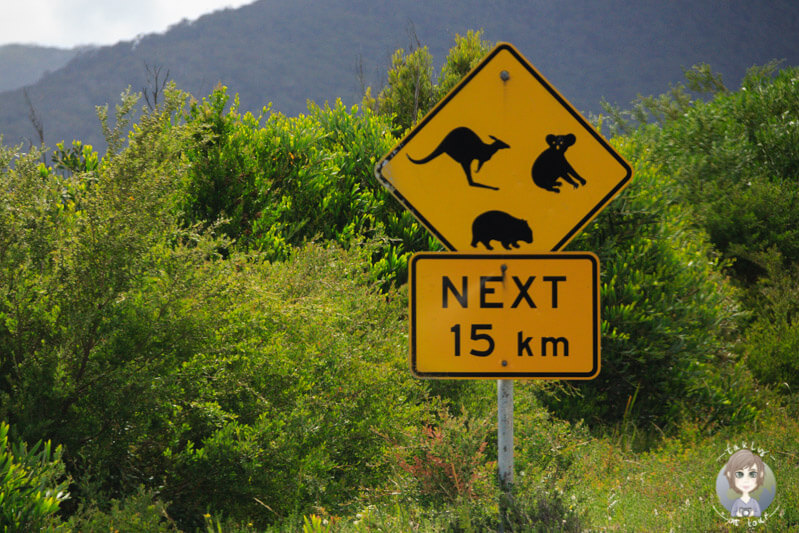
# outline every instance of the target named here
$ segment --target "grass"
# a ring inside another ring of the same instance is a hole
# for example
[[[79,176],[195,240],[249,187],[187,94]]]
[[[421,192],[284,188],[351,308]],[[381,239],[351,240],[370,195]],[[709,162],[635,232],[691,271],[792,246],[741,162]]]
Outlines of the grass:
[[[799,425],[786,409],[781,408],[763,416],[751,431],[723,430],[711,436],[701,437],[695,427],[683,427],[678,437],[664,439],[655,450],[637,453],[624,450],[617,439],[599,438],[582,447],[566,475],[586,515],[586,520],[592,531],[741,531],[759,527],[766,531],[796,531],[799,524],[799,474],[796,448]],[[715,485],[717,475],[736,446],[762,449],[764,462],[773,470],[777,483],[776,498],[764,512],[762,525],[754,519],[732,521],[717,497]]]
[[[512,531],[559,531],[558,527],[541,526],[542,502],[559,500],[561,508],[553,512],[563,513],[565,519],[573,510],[580,518],[562,529],[573,531],[636,531],[659,532],[681,531],[722,532],[749,531],[787,532],[799,529],[799,453],[796,448],[799,424],[788,408],[780,407],[761,415],[750,430],[723,429],[712,435],[702,436],[696,426],[686,425],[673,437],[662,439],[655,448],[645,451],[630,451],[629,436],[616,434],[588,439],[577,430],[573,445],[554,450],[550,463],[554,471],[538,479],[528,471],[519,476],[519,462],[531,470],[536,466],[518,452],[524,449],[517,434],[517,497],[524,500],[527,510],[522,513],[530,522]],[[394,495],[394,501],[373,502],[352,517],[307,519],[305,531],[357,532],[372,531],[490,531],[496,525],[485,517],[497,513],[497,502],[487,500],[455,503],[445,507],[429,508]],[[773,471],[777,484],[776,497],[760,518],[732,520],[716,495],[716,477],[736,446],[761,450],[765,462]]]

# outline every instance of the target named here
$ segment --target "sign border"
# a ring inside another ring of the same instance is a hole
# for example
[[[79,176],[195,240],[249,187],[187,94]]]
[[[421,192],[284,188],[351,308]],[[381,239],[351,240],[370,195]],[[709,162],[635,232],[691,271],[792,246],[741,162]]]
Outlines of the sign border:
[[[513,379],[517,378],[528,379],[565,379],[586,380],[593,379],[599,375],[601,364],[600,350],[601,330],[599,292],[599,259],[593,252],[526,253],[522,254],[485,254],[450,252],[421,252],[413,255],[409,263],[409,359],[411,371],[415,377],[423,379],[452,379],[456,378],[467,379]],[[587,259],[591,261],[593,286],[591,303],[593,312],[592,336],[593,340],[592,369],[587,372],[418,372],[416,366],[417,357],[416,334],[417,311],[416,306],[416,265],[418,261],[428,259],[439,260],[456,259],[477,260],[494,259],[511,261],[537,259],[558,260]]]
[[[382,173],[383,167],[431,120],[501,51],[507,51],[517,59],[526,69],[580,124],[588,132],[622,165],[626,172],[624,178],[583,217],[550,251],[559,251],[570,241],[628,184],[632,177],[632,168],[585,119],[510,43],[500,42],[486,56],[479,64],[475,67],[443,98],[422,119],[393,149],[375,165],[375,175],[379,182],[407,209],[450,251],[458,251],[389,181]]]

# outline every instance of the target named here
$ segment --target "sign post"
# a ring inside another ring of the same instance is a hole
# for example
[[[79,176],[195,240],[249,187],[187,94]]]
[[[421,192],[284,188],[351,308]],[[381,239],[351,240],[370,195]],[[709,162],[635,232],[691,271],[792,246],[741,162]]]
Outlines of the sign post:
[[[594,254],[560,252],[631,180],[632,168],[513,46],[501,42],[454,88],[375,166],[376,177],[451,253],[417,253],[410,262],[410,367],[416,377],[430,379],[497,379],[499,482],[504,495],[500,503],[500,524],[502,528],[513,481],[513,379],[593,379],[600,371],[599,262]]]
[[[510,379],[497,379],[498,413],[498,474],[500,489],[502,494],[500,504],[500,531],[504,530],[504,521],[507,514],[507,504],[512,492],[512,486],[514,481],[513,426],[513,397],[514,381]]]

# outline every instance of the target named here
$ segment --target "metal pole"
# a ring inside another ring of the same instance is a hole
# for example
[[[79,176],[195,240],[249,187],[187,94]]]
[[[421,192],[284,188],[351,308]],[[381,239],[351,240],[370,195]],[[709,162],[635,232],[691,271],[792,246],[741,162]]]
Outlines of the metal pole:
[[[510,501],[514,474],[513,445],[513,389],[514,383],[512,379],[498,379],[497,383],[498,411],[498,461],[499,483],[501,489],[499,506],[500,514],[499,519],[500,531],[504,531],[507,506]]]

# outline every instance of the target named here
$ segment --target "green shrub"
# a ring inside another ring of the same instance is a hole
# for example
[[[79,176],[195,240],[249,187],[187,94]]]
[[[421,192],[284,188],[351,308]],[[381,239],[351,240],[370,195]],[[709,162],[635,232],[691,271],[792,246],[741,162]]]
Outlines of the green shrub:
[[[448,52],[438,78],[437,93],[437,99],[440,100],[446,96],[448,92],[458,84],[490,51],[494,47],[493,43],[484,39],[484,34],[482,30],[477,31],[469,30],[462,36],[456,33],[454,46]]]
[[[123,500],[112,499],[109,509],[104,511],[96,507],[80,508],[78,512],[65,523],[65,528],[70,531],[108,531],[122,533],[134,533],[147,532],[157,533],[178,532],[176,525],[167,513],[165,504],[159,500],[153,492],[140,487],[137,491]]]
[[[337,513],[358,495],[360,487],[381,485],[391,473],[383,434],[395,439],[422,414],[425,396],[424,384],[412,379],[406,368],[405,339],[401,326],[405,302],[392,292],[384,293],[368,282],[368,248],[359,253],[311,245],[298,250],[284,263],[239,263],[240,302],[228,300],[229,310],[221,314],[225,325],[212,333],[217,340],[182,366],[178,375],[183,391],[174,423],[188,428],[164,452],[167,461],[164,497],[173,503],[169,512],[179,523],[199,527],[195,520],[208,509],[239,521],[250,519],[260,528],[286,517],[325,509]]]
[[[0,421],[0,528],[8,532],[23,532],[44,529],[58,529],[60,522],[58,515],[60,503],[70,497],[67,489],[69,482],[65,475],[64,465],[61,461],[62,451],[61,445],[53,449],[50,441],[37,443],[29,449],[24,442],[15,443],[9,441],[9,424]]]
[[[463,409],[460,415],[455,416],[442,409],[433,420],[405,435],[402,443],[392,443],[393,461],[401,474],[400,478],[407,477],[412,485],[404,490],[410,494],[419,495],[421,502],[426,505],[439,506],[496,496],[494,474],[496,463],[485,453],[491,431],[496,431],[496,425],[486,418],[472,417]]]
[[[756,378],[772,385],[788,384],[782,391],[790,390],[794,381],[795,314],[796,300],[795,281],[786,280],[784,273],[794,272],[799,258],[799,150],[799,68],[790,67],[778,71],[776,63],[750,69],[738,91],[717,90],[709,101],[691,100],[685,91],[677,90],[658,99],[645,99],[639,102],[637,115],[641,116],[644,108],[654,109],[662,127],[640,128],[635,135],[647,138],[650,149],[647,159],[673,180],[674,200],[691,208],[693,225],[706,231],[713,246],[722,254],[724,270],[743,291],[739,294],[746,320],[741,323],[752,328],[744,334],[743,346],[747,364]],[[734,370],[715,376],[710,389],[717,389],[713,396],[720,399],[724,382],[747,374],[736,365]],[[753,389],[747,382],[743,389]]]
[[[437,103],[437,93],[434,80],[433,58],[427,46],[420,46],[407,52],[403,49],[396,50],[391,59],[391,67],[388,72],[386,85],[382,88],[376,98],[371,96],[371,87],[367,88],[363,107],[391,118],[393,123],[399,130],[407,130]]]
[[[560,490],[551,490],[527,491],[517,491],[509,500],[503,522],[505,532],[535,532],[542,533],[555,531],[562,532],[579,532],[584,530],[584,520],[580,513],[569,504]]]
[[[27,440],[50,439],[65,445],[65,463],[76,480],[89,474],[100,480],[108,497],[121,496],[142,483],[153,483],[161,468],[150,460],[159,456],[159,438],[172,438],[164,432],[172,415],[175,382],[169,376],[201,344],[210,320],[219,313],[217,309],[199,309],[195,297],[208,294],[201,267],[219,244],[215,239],[178,228],[171,197],[180,168],[181,130],[171,124],[171,114],[181,105],[182,94],[170,93],[169,107],[143,117],[122,152],[107,154],[99,165],[81,170],[78,165],[65,177],[40,163],[36,153],[25,154],[4,147],[0,181],[0,367],[5,378],[0,385],[0,411]],[[128,109],[136,103],[134,97],[126,96],[122,107]],[[89,162],[93,154],[81,151]],[[207,304],[217,301],[208,295]]]
[[[786,68],[772,77],[772,67],[753,68],[743,81],[740,90],[720,92],[708,102],[696,101],[682,114],[665,123],[652,146],[652,158],[668,174],[673,175],[680,188],[681,200],[695,207],[698,225],[706,227],[713,243],[726,257],[736,259],[731,268],[737,277],[748,285],[764,274],[763,266],[753,260],[755,255],[776,246],[786,264],[796,264],[799,259],[797,228],[799,217],[796,199],[799,189],[796,181],[799,169],[799,68]]]
[[[184,95],[169,92],[166,106],[144,114],[126,141],[89,171],[74,163],[64,175],[40,163],[39,154],[0,147],[0,371],[0,411],[27,440],[46,438],[65,445],[64,463],[76,482],[75,503],[107,513],[116,499],[121,515],[129,511],[125,499],[140,487],[169,504],[168,513],[180,528],[202,527],[205,513],[220,513],[234,522],[246,523],[252,517],[259,527],[318,508],[343,509],[358,493],[360,487],[380,484],[390,474],[383,435],[398,435],[423,409],[427,395],[425,384],[413,380],[406,369],[405,299],[393,290],[376,285],[369,264],[386,243],[351,241],[348,252],[335,244],[291,246],[285,262],[269,263],[266,252],[239,253],[229,240],[215,236],[218,224],[187,225],[175,210],[177,192],[192,171],[186,153],[200,127],[178,121]],[[361,120],[342,110],[341,120]]]
[[[368,238],[383,238],[385,242],[372,259],[374,276],[379,279],[405,279],[409,252],[436,247],[435,242],[412,216],[391,199],[390,193],[374,179],[374,164],[396,143],[386,120],[367,111],[359,113],[355,107],[348,109],[339,102],[333,107],[310,105],[308,114],[290,118],[264,109],[265,116],[239,115],[235,101],[227,112],[228,95],[223,87],[191,108],[187,118],[191,127],[196,129],[195,141],[185,154],[190,164],[178,201],[187,224],[199,223],[208,226],[221,220],[220,229],[235,242],[238,250],[257,250],[270,259],[286,259],[294,247],[313,239],[331,240],[346,248]]]
[[[470,30],[463,36],[456,34],[454,46],[449,50],[437,79],[434,78],[433,59],[427,47],[421,45],[407,52],[402,49],[396,50],[391,59],[392,64],[387,74],[387,81],[375,98],[372,94],[371,86],[367,88],[363,100],[363,108],[385,117],[400,131],[408,130],[440,101],[493,47],[491,43],[483,39],[483,32]]]
[[[616,423],[626,418],[634,422],[662,426],[678,421],[684,416],[712,412],[719,416],[719,404],[707,403],[706,379],[729,359],[729,341],[737,309],[732,290],[719,273],[720,264],[703,234],[692,228],[692,212],[676,203],[674,188],[666,175],[646,161],[646,142],[639,134],[625,139],[617,139],[621,153],[629,160],[635,172],[632,184],[579,236],[568,246],[572,250],[593,250],[600,258],[602,359],[600,375],[592,381],[555,384],[549,389],[555,392],[548,402],[555,412],[571,419],[585,419],[590,423]]]
[[[799,389],[799,311],[799,269],[795,266],[789,269],[783,268],[783,259],[773,248],[769,253],[759,255],[758,259],[766,274],[749,292],[748,304],[752,310],[753,319],[743,344],[747,364],[756,378],[762,383],[771,385],[780,391],[795,394]]]
[[[793,393],[799,390],[799,341],[799,322],[787,322],[783,320],[776,323],[765,321],[758,321],[748,330],[747,341],[747,363],[753,374],[760,382],[777,386],[781,390]]]

